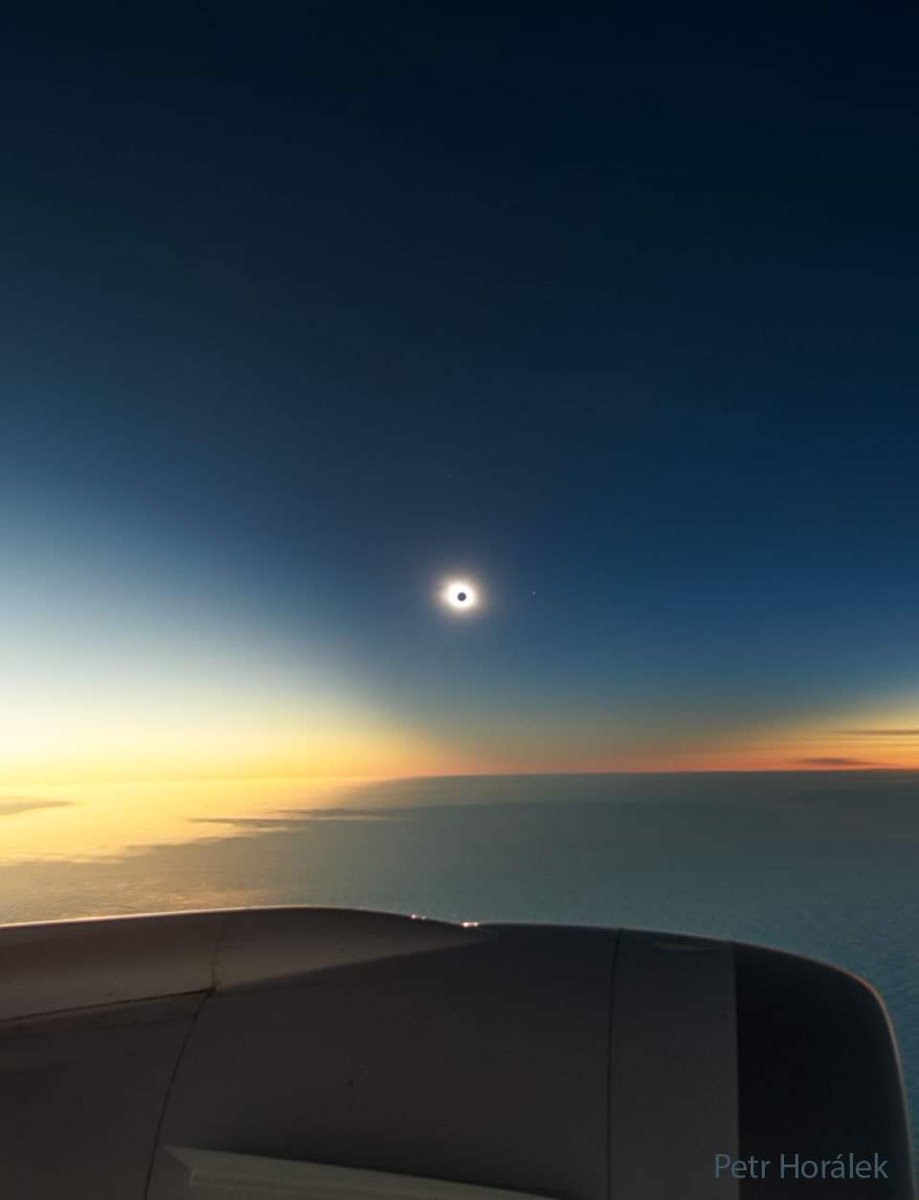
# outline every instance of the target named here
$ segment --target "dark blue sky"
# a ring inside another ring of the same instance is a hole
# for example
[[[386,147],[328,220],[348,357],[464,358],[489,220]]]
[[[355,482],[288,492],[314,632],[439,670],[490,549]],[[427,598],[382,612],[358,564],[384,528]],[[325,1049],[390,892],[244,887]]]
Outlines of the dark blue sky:
[[[440,750],[423,763],[511,769],[752,761],[774,735],[771,766],[832,752],[822,732],[805,745],[787,732],[837,724],[919,726],[917,628],[919,153],[918,13],[904,4],[569,6],[335,4],[288,6],[37,9],[10,24],[3,46],[2,488],[7,672],[41,724],[89,694],[135,691],[137,729],[164,724],[225,668],[239,723],[271,724],[272,696],[294,730],[335,693],[355,731],[379,721]],[[430,596],[438,580],[457,571],[480,582],[490,601],[475,621],[451,622]],[[911,732],[889,761],[919,763],[919,739]],[[106,705],[99,696],[94,746],[104,741]],[[72,758],[87,729],[62,736]]]

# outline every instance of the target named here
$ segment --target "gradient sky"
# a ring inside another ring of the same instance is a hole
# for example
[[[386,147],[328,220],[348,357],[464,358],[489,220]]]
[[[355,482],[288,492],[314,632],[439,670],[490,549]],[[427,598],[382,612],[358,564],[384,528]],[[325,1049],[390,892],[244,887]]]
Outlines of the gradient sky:
[[[0,783],[7,791],[84,780],[527,771],[919,766],[919,153],[918,12],[905,4],[383,6],[338,1],[297,5],[66,6],[11,19],[2,48],[3,154],[0,358]],[[434,599],[440,582],[455,575],[477,580],[488,599],[477,615],[455,620]]]

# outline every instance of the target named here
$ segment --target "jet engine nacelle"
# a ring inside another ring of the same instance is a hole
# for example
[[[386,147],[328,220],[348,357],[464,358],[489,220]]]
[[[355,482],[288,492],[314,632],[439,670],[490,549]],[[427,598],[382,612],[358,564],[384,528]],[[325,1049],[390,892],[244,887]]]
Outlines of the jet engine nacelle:
[[[895,1041],[881,999],[865,982],[843,971],[786,953],[683,935],[547,925],[454,924],[369,911],[289,908],[191,913],[8,926],[0,929],[0,1195],[15,1200],[295,1200],[762,1200],[799,1194],[805,1200],[845,1196],[906,1199],[913,1195],[906,1104]]]

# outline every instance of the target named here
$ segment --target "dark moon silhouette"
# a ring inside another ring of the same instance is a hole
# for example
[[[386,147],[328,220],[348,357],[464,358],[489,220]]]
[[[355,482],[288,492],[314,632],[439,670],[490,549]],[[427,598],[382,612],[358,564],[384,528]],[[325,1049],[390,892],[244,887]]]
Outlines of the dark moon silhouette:
[[[467,598],[467,594],[464,592],[459,592],[457,595],[457,600],[461,602],[465,601]]]

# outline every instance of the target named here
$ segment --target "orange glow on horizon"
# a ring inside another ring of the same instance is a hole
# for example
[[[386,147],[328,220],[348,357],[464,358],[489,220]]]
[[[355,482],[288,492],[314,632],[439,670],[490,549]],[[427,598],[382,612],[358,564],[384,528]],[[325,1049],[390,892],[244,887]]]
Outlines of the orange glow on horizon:
[[[919,745],[881,746],[870,757],[858,745],[777,740],[760,744],[636,752],[556,754],[459,754],[442,748],[371,744],[358,747],[344,742],[321,753],[265,758],[232,755],[170,758],[129,755],[22,762],[0,774],[0,798],[55,787],[86,787],[128,784],[228,782],[232,784],[264,781],[422,778],[436,776],[528,774],[724,772],[734,771],[919,770]]]
[[[54,721],[52,712],[15,713],[0,731],[0,797],[38,793],[46,787],[183,781],[390,778],[460,775],[629,772],[919,770],[919,706],[910,697],[898,704],[820,714],[808,721],[721,731],[713,720],[648,727],[649,722],[593,712],[528,715],[523,711],[440,729],[438,734],[365,711],[329,713],[317,704],[314,711],[255,713],[250,721],[245,710],[199,724],[159,712],[144,720],[138,713],[76,711]]]

